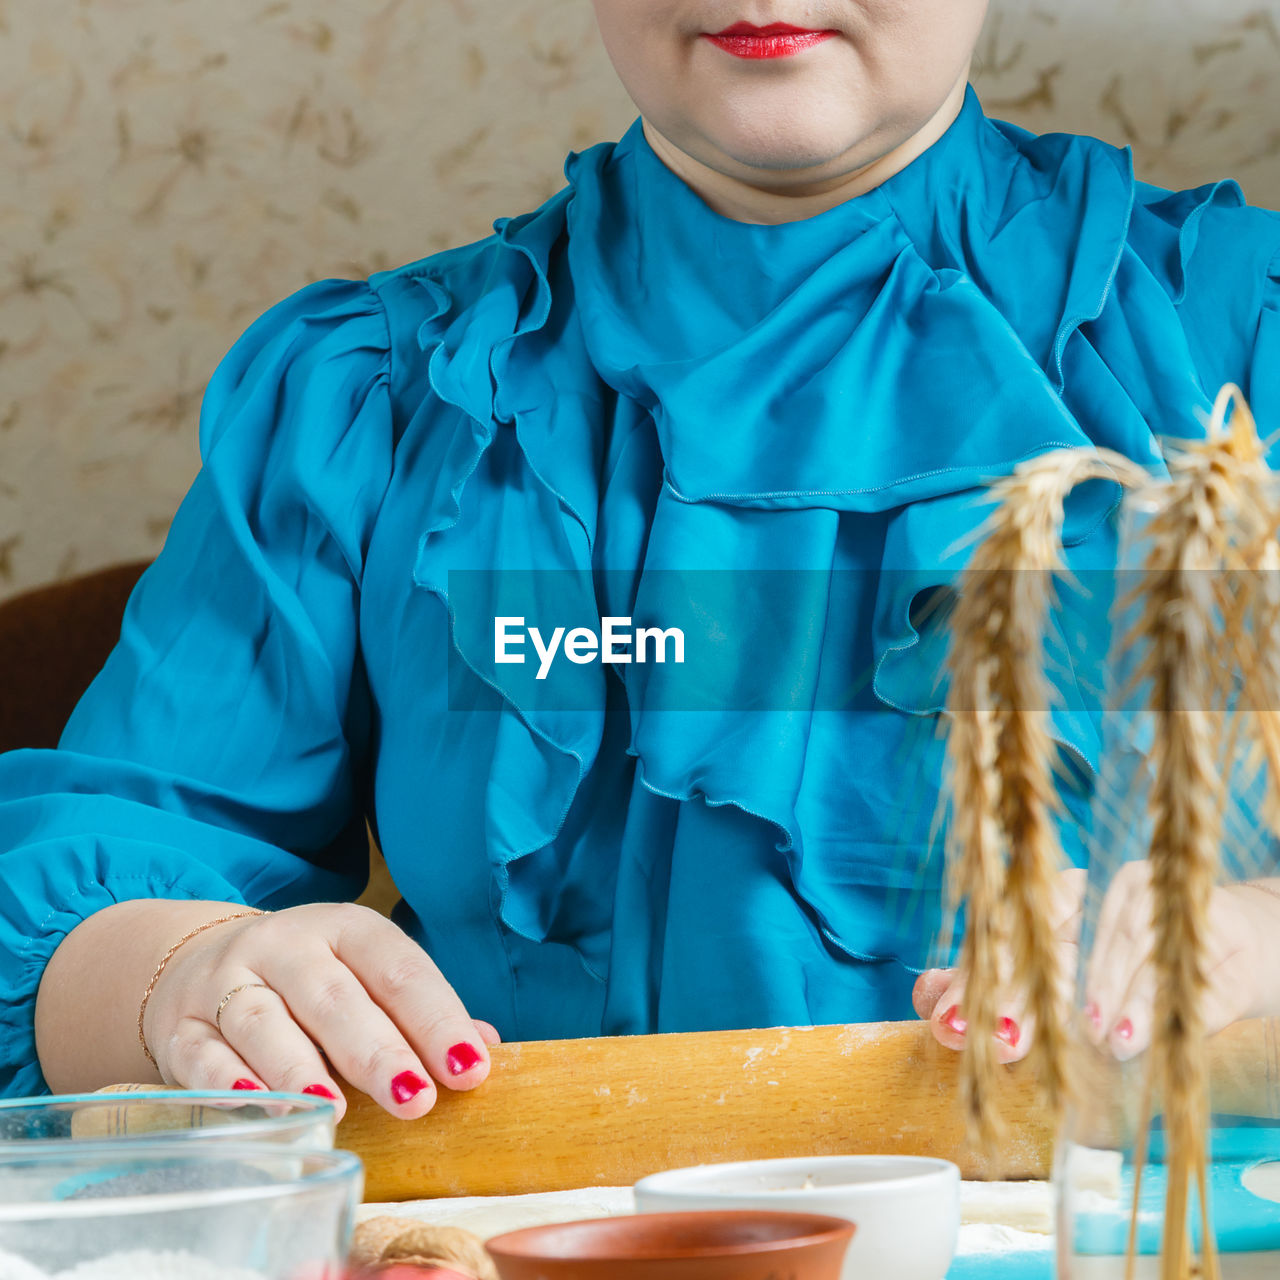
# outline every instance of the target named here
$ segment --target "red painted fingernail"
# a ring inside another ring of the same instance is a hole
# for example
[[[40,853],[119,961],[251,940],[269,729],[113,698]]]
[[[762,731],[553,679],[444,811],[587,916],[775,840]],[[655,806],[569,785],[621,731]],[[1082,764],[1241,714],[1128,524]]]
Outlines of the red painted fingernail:
[[[950,1008],[942,1017],[942,1022],[958,1035],[963,1035],[967,1028],[967,1021],[959,1016],[959,1005]]]
[[[400,1104],[407,1103],[428,1086],[428,1082],[424,1080],[413,1071],[404,1071],[395,1077],[391,1083],[391,1093],[394,1100]]]
[[[1134,1028],[1130,1019],[1124,1018],[1115,1026],[1115,1034],[1121,1039],[1127,1041],[1131,1039],[1134,1033]]]
[[[451,1047],[448,1051],[446,1058],[447,1067],[451,1075],[460,1075],[471,1069],[482,1061],[481,1054],[469,1043],[464,1042]]]
[[[325,1086],[320,1084],[313,1084],[302,1090],[304,1094],[320,1097],[337,1102],[338,1098],[336,1094]]]
[[[264,1090],[264,1086],[250,1079],[244,1078],[236,1081],[232,1086],[233,1090],[244,1091],[259,1091]]]
[[[997,1037],[1008,1043],[1012,1048],[1016,1048],[1020,1041],[1020,1030],[1016,1022],[1008,1017],[1002,1017],[999,1021],[997,1032]]]
[[[1101,1014],[1100,1009],[1096,1002],[1090,1001],[1085,1008],[1085,1013],[1092,1025],[1096,1028],[1100,1027],[1101,1023]]]

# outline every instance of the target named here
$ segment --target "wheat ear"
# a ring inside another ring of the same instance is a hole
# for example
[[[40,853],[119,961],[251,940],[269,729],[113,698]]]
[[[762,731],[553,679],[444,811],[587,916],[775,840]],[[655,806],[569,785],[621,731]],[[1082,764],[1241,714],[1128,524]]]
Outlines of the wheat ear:
[[[1225,796],[1219,768],[1223,738],[1222,683],[1214,672],[1220,660],[1218,573],[1231,540],[1238,496],[1220,435],[1171,454],[1171,480],[1158,486],[1160,502],[1146,532],[1151,547],[1144,564],[1144,596],[1133,639],[1143,650],[1138,674],[1148,682],[1149,705],[1161,722],[1152,750],[1153,779],[1149,801],[1153,820],[1149,858],[1153,904],[1153,966],[1157,987],[1151,1051],[1151,1068],[1158,1073],[1168,1141],[1168,1185],[1162,1247],[1161,1280],[1189,1280],[1193,1270],[1187,1216],[1192,1180],[1201,1181],[1207,1156],[1207,1064],[1202,1002],[1207,985],[1205,961],[1209,903],[1217,878]],[[1206,1230],[1204,1256],[1207,1274],[1217,1274],[1211,1233]]]
[[[1275,536],[1280,517],[1276,474],[1268,467],[1255,420],[1238,386],[1227,384],[1217,398],[1209,428],[1210,438],[1220,442],[1219,465],[1236,495],[1238,512],[1235,542],[1228,548],[1234,571],[1223,579],[1234,590],[1224,590],[1225,650],[1236,657],[1241,678],[1240,714],[1232,717],[1232,743],[1225,756],[1229,763],[1235,761],[1235,735],[1243,732],[1252,761],[1267,768],[1271,785],[1264,791],[1262,816],[1272,831],[1280,835],[1280,544]],[[1233,679],[1237,665],[1221,664],[1224,679]],[[1229,686],[1223,690],[1224,703],[1232,692]],[[1229,429],[1226,424],[1227,414],[1234,407]]]
[[[1049,727],[1051,687],[1045,673],[1045,633],[1053,600],[1054,575],[1063,570],[1061,530],[1066,496],[1078,483],[1099,477],[1142,484],[1147,474],[1127,460],[1110,453],[1061,450],[1034,458],[991,487],[996,506],[973,553],[952,619],[947,756],[952,823],[948,846],[954,901],[966,903],[966,923],[959,962],[967,975],[965,1001],[966,1034],[961,1057],[960,1092],[971,1143],[992,1158],[1002,1132],[996,1088],[999,1069],[994,1035],[1000,994],[1009,975],[1000,968],[1006,942],[1036,1030],[1029,1056],[1048,1105],[1056,1114],[1066,1091],[1067,1042],[1053,904],[1054,881],[1063,861],[1056,820],[1061,805],[1054,779],[1056,747]]]

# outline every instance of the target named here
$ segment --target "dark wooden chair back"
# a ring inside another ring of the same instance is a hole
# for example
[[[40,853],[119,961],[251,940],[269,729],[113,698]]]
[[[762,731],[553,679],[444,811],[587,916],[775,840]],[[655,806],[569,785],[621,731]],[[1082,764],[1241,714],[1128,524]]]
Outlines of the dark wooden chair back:
[[[116,644],[127,599],[149,560],[110,567],[55,584],[36,588],[0,603],[0,750],[55,747],[70,714]]]

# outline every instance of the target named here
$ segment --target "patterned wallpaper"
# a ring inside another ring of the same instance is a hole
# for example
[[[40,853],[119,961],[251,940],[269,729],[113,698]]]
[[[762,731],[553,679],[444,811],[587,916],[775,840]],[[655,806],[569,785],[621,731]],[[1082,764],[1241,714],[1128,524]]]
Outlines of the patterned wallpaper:
[[[198,466],[196,427],[203,387],[217,362],[254,316],[309,281],[328,276],[358,278],[488,234],[493,218],[533,208],[561,186],[565,152],[620,135],[635,115],[600,46],[588,0],[252,0],[0,0],[0,598],[42,582],[158,551],[172,514]],[[1255,202],[1280,208],[1280,0],[995,0],[975,80],[989,111],[1037,130],[1081,130],[1133,145],[1142,176],[1173,186],[1237,176]]]

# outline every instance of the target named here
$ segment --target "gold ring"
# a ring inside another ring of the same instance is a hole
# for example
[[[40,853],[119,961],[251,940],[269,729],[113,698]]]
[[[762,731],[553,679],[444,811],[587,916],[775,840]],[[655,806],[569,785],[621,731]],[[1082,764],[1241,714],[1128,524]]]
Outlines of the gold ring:
[[[267,984],[259,982],[250,982],[235,987],[224,995],[218,1005],[215,1016],[215,1025],[221,1035],[221,1029],[220,1020],[225,1007],[230,1000],[237,994],[247,989],[258,988],[270,990]]]

